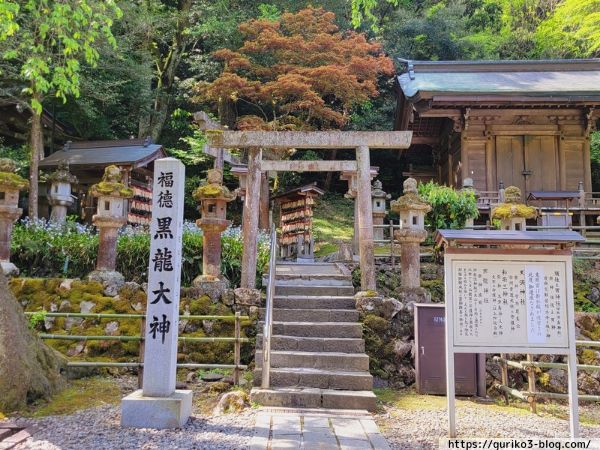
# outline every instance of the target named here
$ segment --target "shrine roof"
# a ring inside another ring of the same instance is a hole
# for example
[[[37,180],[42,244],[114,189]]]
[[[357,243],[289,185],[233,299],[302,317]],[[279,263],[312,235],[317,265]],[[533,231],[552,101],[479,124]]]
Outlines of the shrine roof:
[[[107,166],[112,164],[122,166],[142,167],[159,158],[167,156],[162,145],[154,144],[148,139],[132,139],[130,140],[120,140],[73,142],[67,143],[63,149],[52,154],[40,162],[40,168],[45,169],[56,167],[62,162],[66,161],[71,166]]]
[[[564,244],[580,242],[586,241],[579,233],[570,230],[560,231],[517,231],[495,230],[457,230],[441,229],[436,232],[435,240],[437,245],[450,245],[451,243],[464,244],[495,245],[496,243],[500,245],[513,244]]]
[[[319,188],[315,182],[293,189],[278,195],[272,197],[272,199],[276,199],[281,200],[287,198],[302,196],[311,195],[322,195],[326,192]]]
[[[600,59],[580,60],[490,61],[421,61],[399,60],[404,64],[406,72],[400,74],[397,78],[403,93],[411,102],[443,96],[479,96],[476,100],[486,100],[480,96],[515,96],[542,97],[550,101],[566,100],[573,101],[600,101]]]

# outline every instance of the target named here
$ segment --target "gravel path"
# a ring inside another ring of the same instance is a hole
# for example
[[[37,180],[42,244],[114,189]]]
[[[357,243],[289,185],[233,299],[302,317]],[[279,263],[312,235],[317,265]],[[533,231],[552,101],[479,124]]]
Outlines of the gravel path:
[[[569,438],[569,426],[567,421],[549,416],[543,417],[528,413],[515,413],[514,408],[507,408],[507,412],[500,411],[499,407],[487,405],[480,405],[474,403],[457,409],[457,425],[458,437],[489,438]],[[447,436],[447,414],[445,409],[402,409],[394,407],[385,407],[385,412],[377,415],[375,419],[382,433],[387,439],[393,450],[423,450],[438,449],[439,443],[438,438]],[[581,425],[581,438],[600,438],[600,425]]]
[[[104,406],[97,408],[83,410],[71,415],[51,416],[40,419],[26,419],[37,427],[34,438],[16,447],[15,450],[33,449],[38,450],[65,450],[168,449],[196,449],[225,450],[246,448],[252,436],[256,412],[252,410],[247,410],[241,413],[210,417],[194,416],[183,429],[171,430],[136,429],[122,429],[119,424],[120,420],[120,410],[118,406]]]

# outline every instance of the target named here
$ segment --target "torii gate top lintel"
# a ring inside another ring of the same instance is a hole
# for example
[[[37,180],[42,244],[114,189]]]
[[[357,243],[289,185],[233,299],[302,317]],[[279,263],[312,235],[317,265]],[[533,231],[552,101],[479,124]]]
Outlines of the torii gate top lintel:
[[[271,131],[238,131],[220,130],[219,132],[211,133],[208,137],[210,146],[220,148],[249,148],[253,147],[279,149],[291,148],[300,149],[337,149],[365,147],[372,149],[405,149],[409,147],[412,139],[412,131]]]

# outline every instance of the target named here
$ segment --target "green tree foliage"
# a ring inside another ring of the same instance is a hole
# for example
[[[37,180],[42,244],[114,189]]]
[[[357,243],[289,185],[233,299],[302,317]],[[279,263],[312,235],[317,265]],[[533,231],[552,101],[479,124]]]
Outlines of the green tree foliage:
[[[456,190],[447,186],[442,186],[432,182],[419,184],[419,193],[423,199],[430,203],[432,209],[426,216],[426,225],[433,229],[458,229],[463,228],[468,218],[478,217],[477,201],[473,191],[469,190]]]
[[[12,88],[15,99],[30,109],[32,114],[29,213],[33,217],[37,217],[38,187],[38,163],[44,152],[41,120],[42,102],[47,95],[53,95],[66,102],[68,96],[78,97],[80,93],[80,77],[82,62],[94,66],[98,62],[99,54],[97,47],[102,37],[115,46],[115,41],[111,31],[114,18],[120,16],[121,12],[113,0],[96,1],[86,0],[57,1],[53,0],[29,0],[21,2],[17,7],[3,7],[3,23],[9,23],[0,27],[0,52],[5,63],[2,69],[4,77],[13,81]]]
[[[548,19],[541,23],[535,35],[537,45],[543,55],[551,57],[598,57],[600,53],[600,0],[563,0],[556,8],[553,13]]]

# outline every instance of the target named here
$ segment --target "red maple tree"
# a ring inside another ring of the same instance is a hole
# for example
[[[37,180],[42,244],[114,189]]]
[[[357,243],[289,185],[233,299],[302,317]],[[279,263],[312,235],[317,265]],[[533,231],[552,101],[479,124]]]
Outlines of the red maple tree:
[[[213,83],[202,83],[197,86],[200,99],[221,104],[225,102],[235,106],[235,127],[241,130],[248,129],[283,130],[339,129],[346,124],[354,107],[378,95],[377,82],[379,76],[391,76],[394,72],[392,61],[383,53],[381,45],[377,42],[367,40],[364,34],[351,31],[341,33],[334,21],[336,15],[321,8],[310,7],[295,13],[284,13],[278,21],[252,20],[239,25],[245,41],[239,50],[222,49],[213,53],[213,57],[224,62],[224,71]]]

